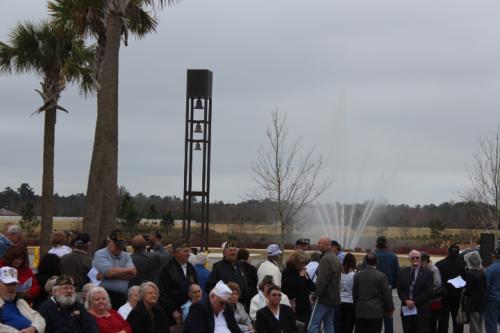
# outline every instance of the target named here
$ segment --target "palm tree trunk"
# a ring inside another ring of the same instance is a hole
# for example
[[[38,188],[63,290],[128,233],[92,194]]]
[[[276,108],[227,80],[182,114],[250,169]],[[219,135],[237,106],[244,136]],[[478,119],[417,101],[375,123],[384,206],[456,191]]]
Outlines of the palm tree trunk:
[[[50,246],[50,242],[53,226],[53,203],[54,181],[54,157],[55,135],[56,113],[56,108],[50,108],[52,109],[45,110],[44,125],[43,159],[42,191],[41,204],[41,254],[46,254]]]
[[[108,19],[106,45],[102,62],[102,74],[97,99],[97,116],[95,137],[86,200],[84,220],[84,227],[91,237],[92,241],[92,252],[99,246],[116,224],[117,195],[118,145],[118,81],[119,55],[121,31],[121,18],[119,14],[110,13]]]

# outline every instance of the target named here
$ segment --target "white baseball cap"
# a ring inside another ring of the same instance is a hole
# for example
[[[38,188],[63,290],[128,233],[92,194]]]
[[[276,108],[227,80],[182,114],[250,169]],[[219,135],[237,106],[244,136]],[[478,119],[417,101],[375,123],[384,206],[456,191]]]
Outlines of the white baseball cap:
[[[4,284],[20,283],[19,282],[17,278],[18,276],[17,270],[12,267],[6,266],[0,268],[0,281]]]
[[[274,256],[282,254],[282,252],[277,244],[270,244],[267,248],[267,255],[270,256]]]

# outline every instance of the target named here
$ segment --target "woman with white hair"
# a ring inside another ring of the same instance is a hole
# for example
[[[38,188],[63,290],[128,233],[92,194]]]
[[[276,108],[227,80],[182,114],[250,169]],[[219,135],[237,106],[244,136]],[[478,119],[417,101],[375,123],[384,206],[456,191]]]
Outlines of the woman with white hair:
[[[98,286],[93,288],[89,292],[86,305],[89,312],[94,318],[101,333],[132,333],[132,329],[128,323],[121,316],[118,312],[111,308],[111,305],[109,297],[105,289]]]
[[[470,333],[481,333],[482,331],[483,316],[485,311],[486,297],[486,289],[487,287],[485,274],[482,268],[482,260],[479,253],[476,251],[468,253],[463,257],[466,263],[466,272],[465,277],[466,285],[463,294],[463,308],[468,315],[470,326]]]
[[[145,282],[140,285],[139,294],[139,301],[129,314],[127,318],[128,323],[130,324],[134,332],[149,333],[164,333],[168,332],[169,326],[167,316],[163,308],[158,305],[159,293],[159,288],[152,282]]]

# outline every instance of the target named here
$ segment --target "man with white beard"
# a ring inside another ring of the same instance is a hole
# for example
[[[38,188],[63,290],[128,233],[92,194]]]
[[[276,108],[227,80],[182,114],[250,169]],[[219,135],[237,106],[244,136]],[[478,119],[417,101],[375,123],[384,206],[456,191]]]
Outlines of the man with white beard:
[[[52,297],[39,307],[40,314],[44,317],[47,324],[46,331],[52,333],[100,333],[93,318],[84,307],[83,305],[76,301],[75,288],[73,279],[69,276],[65,275],[61,275],[56,280],[55,285],[52,291]]]
[[[0,269],[0,307],[1,311],[0,320],[0,332],[7,333],[23,332],[24,333],[43,333],[45,329],[45,320],[38,312],[32,309],[24,299],[16,297],[16,288],[19,283],[17,277],[17,269],[6,266],[1,268]]]

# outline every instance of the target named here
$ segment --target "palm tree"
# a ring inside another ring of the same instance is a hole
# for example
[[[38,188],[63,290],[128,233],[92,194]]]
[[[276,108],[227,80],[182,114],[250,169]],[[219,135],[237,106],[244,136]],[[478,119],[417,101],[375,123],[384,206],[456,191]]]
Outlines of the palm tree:
[[[42,78],[41,90],[36,90],[43,100],[43,105],[37,109],[34,113],[44,113],[43,163],[41,210],[41,249],[44,254],[48,249],[52,231],[53,209],[54,173],[54,150],[56,115],[57,110],[68,111],[58,104],[62,92],[68,83],[75,83],[79,84],[82,94],[87,95],[91,93],[96,85],[94,70],[95,46],[86,46],[83,40],[75,35],[72,31],[64,29],[58,29],[46,20],[37,24],[32,22],[20,23],[12,30],[8,44],[0,42],[0,72],[8,74],[13,72],[17,74],[28,72],[34,72]]]
[[[58,24],[62,26],[70,26],[84,36],[92,36],[97,40],[96,65],[99,88],[97,94],[97,116],[93,150],[89,175],[84,216],[84,227],[93,239],[93,251],[116,225],[117,207],[117,196],[118,186],[117,182],[118,160],[118,77],[120,44],[122,36],[126,46],[129,31],[140,37],[155,30],[157,25],[156,18],[148,13],[147,8],[154,8],[155,0],[54,0],[49,3],[49,10]],[[172,0],[157,0],[160,7],[175,2]]]

